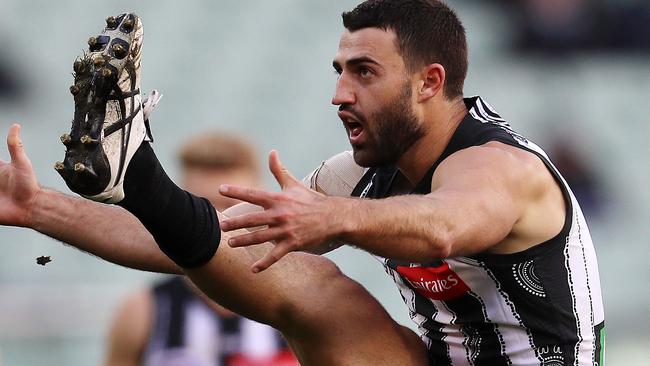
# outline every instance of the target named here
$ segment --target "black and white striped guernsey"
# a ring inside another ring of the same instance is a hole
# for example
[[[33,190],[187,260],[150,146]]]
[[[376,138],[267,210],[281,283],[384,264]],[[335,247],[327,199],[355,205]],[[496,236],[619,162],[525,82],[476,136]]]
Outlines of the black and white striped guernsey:
[[[219,316],[203,299],[199,298],[189,286],[184,278],[179,276],[157,284],[153,289],[153,303],[154,307],[153,324],[148,342],[141,364],[145,366],[297,366],[298,362],[279,333],[270,327],[239,316]]]
[[[414,190],[412,194],[430,194],[431,179],[436,168],[445,158],[462,149],[495,141],[520,148],[536,155],[542,160],[559,183],[567,203],[567,213],[564,227],[556,237],[522,252],[506,255],[482,254],[469,257],[455,257],[428,263],[408,263],[377,257],[397,285],[423,340],[427,344],[433,365],[539,365],[548,366],[571,365],[603,365],[604,315],[596,256],[590,234],[578,203],[568,186],[542,149],[516,132],[480,97],[465,98],[469,113],[460,124],[440,158]],[[353,195],[370,198],[388,197],[392,181],[398,172],[395,167],[370,168],[354,190]]]

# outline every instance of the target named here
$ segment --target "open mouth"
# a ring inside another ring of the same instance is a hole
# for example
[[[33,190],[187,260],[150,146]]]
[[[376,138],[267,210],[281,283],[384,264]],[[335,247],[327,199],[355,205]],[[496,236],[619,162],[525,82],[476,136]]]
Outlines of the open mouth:
[[[364,131],[364,127],[362,123],[360,123],[358,117],[350,111],[340,111],[339,116],[345,127],[348,134],[349,139],[351,144],[359,143]]]
[[[346,128],[347,128],[350,139],[356,139],[361,135],[363,131],[363,127],[360,123],[353,121],[349,121],[347,122],[346,123]]]

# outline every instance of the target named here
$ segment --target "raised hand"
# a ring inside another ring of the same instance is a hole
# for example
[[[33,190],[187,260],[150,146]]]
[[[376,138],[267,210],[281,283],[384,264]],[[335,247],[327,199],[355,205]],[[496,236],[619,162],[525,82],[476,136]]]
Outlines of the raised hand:
[[[10,163],[0,159],[0,224],[4,225],[19,226],[29,226],[30,218],[30,209],[38,194],[40,188],[30,161],[24,150],[24,147],[20,138],[20,125],[14,123],[9,130],[7,138],[7,145],[11,159]]]
[[[254,264],[252,268],[253,272],[258,272],[264,270],[290,252],[295,251],[307,251],[317,248],[323,243],[335,239],[342,229],[343,225],[337,222],[341,217],[337,214],[336,200],[341,198],[328,197],[305,187],[282,166],[276,151],[272,151],[269,157],[269,168],[282,189],[282,192],[271,192],[250,188],[228,185],[220,186],[220,194],[244,201],[263,207],[264,211],[250,213],[228,219],[221,222],[221,226],[224,231],[229,231],[242,228],[265,227],[252,232],[232,237],[229,241],[230,247],[240,247],[258,244],[269,241],[275,242],[275,247],[266,255]]]

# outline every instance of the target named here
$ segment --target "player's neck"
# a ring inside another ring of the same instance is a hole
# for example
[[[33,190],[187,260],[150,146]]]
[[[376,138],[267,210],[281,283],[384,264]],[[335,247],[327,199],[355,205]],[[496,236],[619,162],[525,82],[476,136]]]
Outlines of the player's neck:
[[[418,184],[432,165],[437,161],[444,151],[456,129],[468,112],[466,107],[462,98],[457,98],[452,101],[441,103],[439,107],[433,107],[423,116],[425,122],[426,134],[411,147],[407,152],[403,154],[397,164],[402,174],[414,185]]]

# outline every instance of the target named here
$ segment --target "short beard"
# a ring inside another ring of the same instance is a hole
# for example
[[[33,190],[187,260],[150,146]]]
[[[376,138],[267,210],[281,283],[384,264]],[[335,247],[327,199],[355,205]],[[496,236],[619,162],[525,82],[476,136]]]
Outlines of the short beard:
[[[355,163],[364,167],[378,167],[396,164],[402,155],[416,142],[426,135],[426,130],[419,122],[410,104],[412,94],[410,86],[407,82],[395,100],[371,115],[370,119],[365,122],[372,121],[373,126],[366,126],[368,141],[360,147],[353,146]]]

